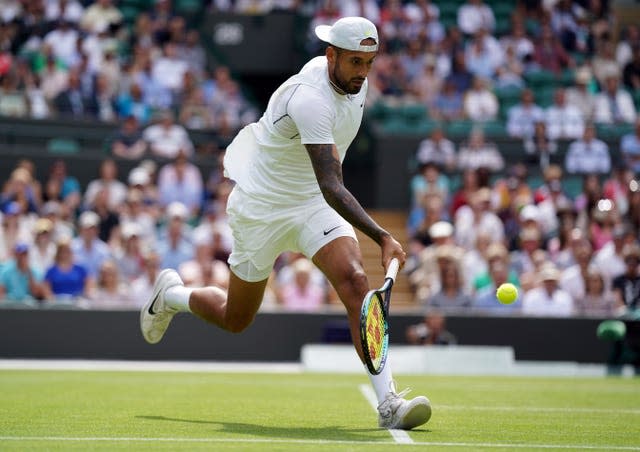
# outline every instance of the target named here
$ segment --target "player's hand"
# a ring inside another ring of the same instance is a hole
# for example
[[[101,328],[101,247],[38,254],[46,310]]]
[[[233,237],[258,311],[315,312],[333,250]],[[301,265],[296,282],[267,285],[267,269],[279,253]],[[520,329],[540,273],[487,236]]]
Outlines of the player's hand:
[[[403,249],[401,244],[396,240],[389,234],[383,238],[381,245],[382,255],[382,264],[386,271],[388,267],[390,262],[392,258],[397,258],[399,262],[399,268],[402,269],[405,263],[406,259],[406,254]]]

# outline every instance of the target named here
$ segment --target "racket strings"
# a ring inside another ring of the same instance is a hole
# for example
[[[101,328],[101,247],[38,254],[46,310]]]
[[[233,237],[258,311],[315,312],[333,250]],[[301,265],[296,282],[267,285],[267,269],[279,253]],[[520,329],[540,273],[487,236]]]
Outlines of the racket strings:
[[[383,358],[383,353],[385,330],[384,316],[379,302],[371,302],[369,308],[367,315],[367,325],[366,330],[368,350],[370,358],[376,368]]]

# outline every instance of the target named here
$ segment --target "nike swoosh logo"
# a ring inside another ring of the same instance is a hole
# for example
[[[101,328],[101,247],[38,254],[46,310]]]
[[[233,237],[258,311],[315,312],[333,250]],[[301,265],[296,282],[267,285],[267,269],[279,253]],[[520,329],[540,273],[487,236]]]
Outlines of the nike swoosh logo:
[[[158,296],[157,295],[149,306],[148,311],[148,312],[150,315],[154,315],[156,314],[152,309],[154,305],[158,298]]]
[[[324,236],[328,235],[330,233],[336,229],[340,227],[340,225],[339,225],[337,226],[336,226],[330,229],[326,230],[323,231]]]

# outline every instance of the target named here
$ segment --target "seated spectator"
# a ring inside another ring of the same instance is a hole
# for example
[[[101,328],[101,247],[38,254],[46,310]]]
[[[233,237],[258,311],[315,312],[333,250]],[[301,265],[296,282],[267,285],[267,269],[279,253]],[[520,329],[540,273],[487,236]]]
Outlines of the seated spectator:
[[[188,70],[187,62],[179,58],[178,52],[178,48],[174,42],[168,41],[162,46],[163,54],[152,62],[152,76],[158,84],[174,93],[178,93],[181,89],[184,75]]]
[[[467,117],[473,121],[479,122],[490,121],[496,119],[499,107],[497,97],[487,86],[485,80],[479,77],[475,77],[471,88],[466,93],[464,97],[464,112]]]
[[[193,145],[185,128],[175,122],[173,113],[169,111],[165,111],[160,114],[158,123],[151,125],[144,129],[143,136],[145,140],[149,144],[149,148],[153,156],[171,159],[176,157],[182,149],[188,155],[193,155]]]
[[[576,309],[576,314],[583,316],[592,317],[610,318],[615,315],[615,302],[613,293],[605,286],[603,275],[595,269],[589,269],[586,274],[585,279],[585,294],[583,298],[575,299]]]
[[[446,321],[443,315],[435,312],[431,312],[425,316],[423,322],[419,324],[409,326],[405,333],[406,338],[408,343],[414,345],[453,345],[457,344],[457,339],[451,332],[446,329]]]
[[[129,160],[138,160],[145,154],[147,145],[142,136],[142,132],[139,126],[138,120],[135,116],[131,115],[124,119],[115,136],[111,145],[111,151],[114,156]]]
[[[22,242],[30,243],[31,228],[32,222],[30,218],[19,203],[14,201],[6,205],[0,213],[0,267],[4,261],[12,258],[12,251],[15,245]]]
[[[504,58],[504,63],[496,67],[496,73],[495,88],[516,88],[521,89],[525,86],[525,82],[523,78],[524,66],[516,54],[513,46],[506,47]]]
[[[591,90],[591,86],[593,82],[591,69],[587,66],[579,67],[575,72],[575,84],[567,88],[566,93],[566,100],[567,104],[577,107],[581,112],[583,120],[587,123],[592,121],[595,107],[595,97]]]
[[[515,251],[511,252],[510,259],[510,269],[520,276],[527,273],[534,273],[536,270],[536,252],[541,251],[545,252],[542,247],[542,238],[540,230],[534,226],[530,226],[522,229],[519,234],[519,247]]]
[[[97,118],[98,116],[99,107],[95,97],[85,97],[82,92],[79,75],[76,70],[69,71],[68,86],[56,96],[54,100],[55,109],[58,115],[69,119],[74,118],[79,119],[88,117]]]
[[[314,283],[311,277],[313,265],[307,258],[298,258],[291,264],[293,271],[293,280],[283,285],[278,291],[281,304],[285,309],[293,311],[316,311],[322,307],[326,300],[326,293],[325,288]]]
[[[488,234],[491,238],[491,242],[501,242],[505,239],[504,229],[504,225],[497,215],[491,209],[491,190],[485,187],[479,189],[473,194],[469,205],[460,207],[456,213],[455,218],[455,242],[460,246],[467,250],[472,249],[476,241],[477,235],[484,233]]]
[[[566,102],[566,95],[564,89],[560,88],[554,92],[554,103],[545,110],[545,120],[549,138],[554,140],[559,139],[577,139],[583,136],[585,123],[580,110],[575,106]]]
[[[448,82],[453,83],[454,89],[457,92],[462,95],[464,93],[471,87],[473,79],[473,75],[468,68],[464,51],[458,50],[453,55],[451,70],[445,81],[445,89]]]
[[[462,95],[456,90],[454,82],[450,80],[445,80],[443,89],[436,97],[430,114],[433,119],[445,121],[452,121],[464,119],[464,107]]]
[[[542,29],[540,38],[535,42],[534,47],[533,59],[539,68],[559,74],[562,70],[573,66],[574,63],[570,55],[567,53],[558,39],[554,34],[550,26],[546,25]]]
[[[53,55],[58,59],[63,62],[66,67],[73,67],[79,60],[78,48],[77,43],[80,36],[78,32],[71,22],[65,19],[59,19],[52,29],[44,37],[44,43],[51,47]]]
[[[524,149],[527,155],[528,163],[536,165],[544,172],[554,161],[554,158],[557,152],[558,146],[556,141],[550,137],[547,131],[547,124],[541,120],[537,120],[534,124],[533,135],[524,137]]]
[[[465,48],[465,59],[467,68],[475,77],[479,77],[485,80],[493,80],[496,75],[498,67],[503,66],[505,62],[504,54],[498,42],[494,37],[487,33],[485,29],[481,28],[474,35],[472,39],[467,44]]]
[[[623,217],[628,213],[629,203],[628,197],[629,193],[629,185],[634,178],[634,171],[623,161],[618,161],[615,166],[610,178],[605,180],[603,186],[603,198],[612,200],[618,213]]]
[[[485,185],[482,181],[481,172],[480,170],[472,169],[467,169],[462,172],[461,179],[461,185],[453,194],[451,201],[449,216],[453,218],[456,214],[458,209],[463,206],[469,204],[472,196],[480,187]]]
[[[90,181],[84,195],[84,208],[89,209],[94,205],[96,196],[102,189],[107,191],[108,206],[111,210],[115,210],[121,207],[126,198],[127,192],[127,186],[118,179],[118,167],[113,159],[104,159],[100,165],[99,170],[99,177]]]
[[[0,303],[4,300],[16,303],[35,304],[35,302],[43,297],[44,291],[42,284],[43,274],[29,263],[29,245],[22,242],[18,242],[13,249],[14,258],[10,261],[0,267]]]
[[[144,252],[145,248],[142,241],[141,234],[141,228],[137,223],[129,222],[124,224],[120,229],[121,237],[121,241],[120,245],[113,254],[122,279],[125,283],[129,284],[142,275],[143,270]]]
[[[486,4],[481,0],[469,0],[458,8],[457,17],[457,25],[462,32],[468,35],[472,35],[482,28],[492,32],[495,28],[495,18],[491,7]]]
[[[640,172],[640,118],[636,120],[635,127],[635,132],[624,135],[621,140],[620,147],[624,162],[634,173],[639,174]]]
[[[520,63],[528,56],[532,55],[534,51],[534,46],[532,41],[528,35],[524,21],[520,19],[513,19],[511,30],[507,35],[501,37],[499,41],[504,53],[507,54],[509,49],[513,49],[514,54]]]
[[[632,312],[640,307],[640,248],[636,243],[625,245],[622,254],[625,265],[625,269],[624,273],[614,278],[612,284],[616,305],[617,312]]]
[[[215,117],[211,108],[207,103],[205,99],[203,90],[198,88],[193,90],[187,97],[181,106],[179,116],[180,123],[190,129],[200,130],[205,129],[212,129],[215,125]]]
[[[621,225],[614,226],[612,233],[612,240],[606,244],[599,250],[595,254],[592,260],[594,266],[603,276],[608,287],[610,286],[613,280],[617,277],[625,273],[627,266],[623,254],[626,245],[635,243],[637,237],[632,229],[627,225]]]
[[[416,155],[417,161],[421,164],[433,163],[448,171],[454,171],[456,162],[456,152],[454,143],[446,137],[441,127],[435,127],[431,133],[430,137],[425,139],[420,142]]]
[[[121,210],[120,219],[121,231],[123,231],[130,225],[134,225],[139,234],[141,244],[146,248],[152,249],[155,245],[156,221],[154,215],[147,210],[144,205],[144,193],[138,188],[131,188],[128,193],[126,201]]]
[[[48,269],[44,277],[45,289],[45,296],[47,300],[55,302],[68,299],[74,299],[87,296],[90,292],[93,285],[91,278],[83,266],[75,263],[70,241],[66,238],[59,241],[58,240],[54,265]]]
[[[522,138],[533,135],[534,124],[539,121],[544,121],[544,111],[536,104],[533,92],[529,89],[524,89],[521,95],[521,102],[508,110],[507,129],[508,134],[513,137]]]
[[[52,22],[59,20],[65,20],[75,25],[79,22],[84,12],[84,9],[81,3],[77,0],[51,0],[45,3],[45,17],[47,21]]]
[[[430,232],[433,225],[443,220],[447,217],[444,202],[442,196],[436,192],[424,192],[418,204],[411,211],[407,223],[407,230],[410,242],[409,247],[409,253],[412,255],[417,255],[426,247],[432,244],[433,238]]]
[[[22,212],[33,213],[37,211],[40,201],[37,187],[34,187],[32,177],[29,171],[21,166],[12,171],[8,180],[4,185],[0,194],[0,209],[6,209],[12,203],[18,203]]]
[[[433,295],[426,300],[427,307],[434,307],[438,308],[444,312],[461,311],[465,310],[471,306],[471,299],[469,295],[464,292],[464,281],[462,277],[460,268],[455,261],[449,261],[449,264],[443,266],[440,276],[441,281],[440,285],[441,287],[439,292]]]
[[[430,109],[432,108],[438,95],[442,90],[444,82],[443,78],[436,69],[436,56],[427,53],[424,60],[424,67],[422,72],[418,74],[411,84],[411,90],[416,97],[418,101],[424,104]]]
[[[485,141],[482,129],[478,127],[474,127],[471,131],[467,142],[463,143],[459,149],[458,158],[458,169],[464,171],[470,169],[476,170],[482,168],[484,168],[492,172],[501,171],[504,167],[504,160],[494,143]]]
[[[632,59],[624,66],[623,71],[623,77],[622,79],[625,87],[632,92],[636,92],[640,91],[640,43],[637,43],[633,49]]]
[[[119,117],[125,119],[125,120],[132,117],[136,119],[136,125],[141,124],[145,125],[148,124],[152,117],[152,109],[150,105],[145,102],[143,89],[139,84],[134,81],[130,86],[128,91],[121,93],[116,100],[116,105]]]
[[[619,77],[611,75],[605,78],[603,89],[595,98],[595,107],[594,120],[596,123],[609,124],[634,123],[637,117],[637,113],[631,95],[625,90],[619,87]]]
[[[86,9],[80,20],[79,24],[82,30],[88,33],[98,33],[107,29],[110,25],[122,23],[123,18],[122,13],[113,4],[113,0],[98,0]]]
[[[569,317],[575,313],[574,302],[569,294],[560,288],[558,284],[560,273],[553,264],[547,264],[539,273],[540,286],[534,288],[528,291],[523,295],[522,306],[522,311],[524,315],[535,316]]]
[[[189,212],[186,206],[178,201],[175,201],[167,206],[166,211],[167,225],[165,230],[158,241],[158,252],[160,256],[162,268],[179,268],[181,264],[193,259],[194,255],[194,249],[189,232],[190,228],[186,223],[189,216]]]
[[[136,309],[129,285],[121,280],[119,268],[117,264],[112,260],[105,260],[102,264],[99,270],[95,286],[92,290],[86,306],[93,309]]]
[[[84,211],[78,219],[79,235],[71,241],[71,247],[74,262],[82,266],[90,277],[94,278],[97,276],[99,269],[104,261],[111,258],[111,252],[107,244],[99,238],[99,228],[101,220],[97,213],[90,211]]]
[[[24,90],[19,87],[20,81],[17,74],[11,72],[4,75],[0,81],[0,116],[15,117],[26,117],[29,112],[29,108],[28,99]]]
[[[89,208],[98,215],[99,219],[98,232],[98,238],[109,245],[110,247],[114,247],[119,241],[119,228],[120,222],[119,213],[119,209],[113,208],[109,206],[109,192],[104,188],[96,193],[96,195],[93,203]]]
[[[30,266],[43,275],[46,271],[54,262],[56,247],[53,236],[54,223],[48,218],[40,218],[34,223],[33,230],[33,243],[29,250],[29,258]]]
[[[596,129],[591,123],[585,127],[584,133],[582,138],[572,142],[569,146],[565,159],[565,168],[568,173],[575,174],[587,174],[591,173],[606,174],[610,172],[611,166],[611,159],[608,146],[604,141],[600,140],[596,137]]]
[[[593,255],[593,248],[591,244],[587,239],[583,237],[577,241],[577,243],[572,245],[573,256],[575,264],[561,271],[559,282],[560,287],[566,291],[577,303],[585,298],[586,290],[586,285],[587,275],[590,269],[591,259]]]
[[[188,161],[187,152],[183,149],[179,149],[173,162],[168,163],[161,168],[158,174],[158,183],[159,201],[161,205],[166,206],[175,201],[179,201],[185,205],[189,211],[189,219],[198,215],[202,202],[204,194],[204,183],[199,167]]]
[[[420,162],[418,172],[411,180],[412,206],[418,206],[425,194],[434,194],[438,196],[445,202],[449,194],[449,179],[442,172],[439,166],[432,162]]]
[[[600,86],[603,87],[606,85],[606,79],[610,77],[614,77],[619,80],[622,75],[622,69],[615,56],[615,47],[611,39],[609,38],[598,42],[596,45],[596,52],[591,61],[591,65],[595,78]]]

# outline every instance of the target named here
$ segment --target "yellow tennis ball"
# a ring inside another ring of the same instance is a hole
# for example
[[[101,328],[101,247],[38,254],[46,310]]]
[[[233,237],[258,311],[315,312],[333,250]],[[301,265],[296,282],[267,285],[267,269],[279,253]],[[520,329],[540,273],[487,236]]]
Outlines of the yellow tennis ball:
[[[502,304],[511,304],[517,300],[518,296],[518,291],[515,285],[508,283],[504,283],[498,287],[496,294],[498,301]]]

